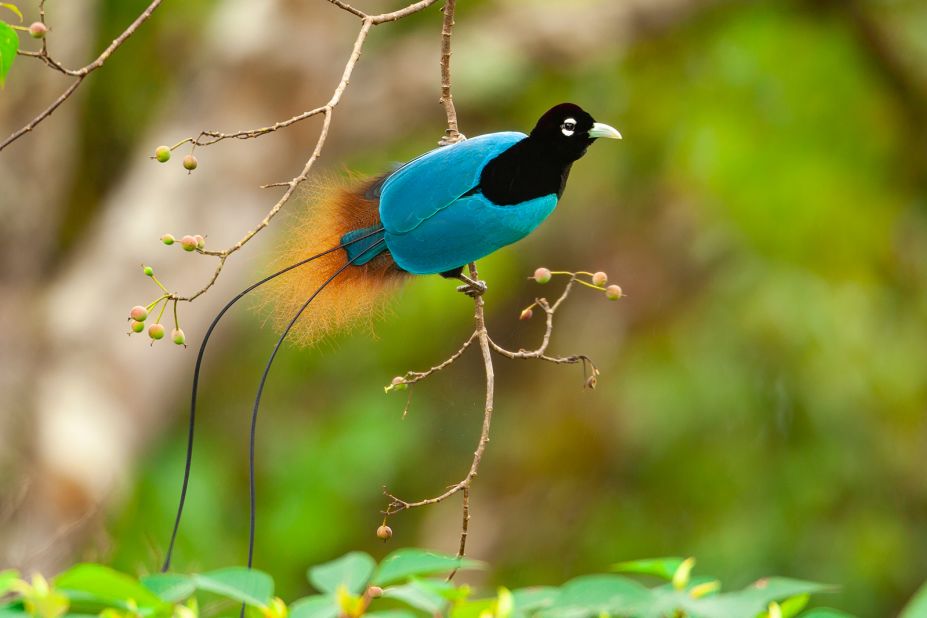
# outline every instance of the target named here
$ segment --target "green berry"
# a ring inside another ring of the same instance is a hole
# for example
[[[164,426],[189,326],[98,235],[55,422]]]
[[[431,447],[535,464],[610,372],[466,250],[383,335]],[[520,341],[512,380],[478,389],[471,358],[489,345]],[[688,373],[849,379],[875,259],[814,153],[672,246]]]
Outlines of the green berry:
[[[193,237],[196,242],[196,248],[201,250],[205,248],[205,238],[201,235],[194,235],[194,237]]]
[[[160,239],[162,243],[168,246],[174,244],[175,240],[176,240],[174,236],[168,233],[169,234],[164,234]]]
[[[623,296],[622,290],[620,286],[614,284],[607,287],[605,293],[606,297],[610,300],[617,300]]]
[[[173,341],[176,345],[185,345],[185,334],[181,329],[177,328],[172,331],[171,337]]]
[[[144,322],[135,320],[130,320],[130,327],[133,332],[137,333],[141,333],[145,327]]]
[[[181,238],[180,243],[182,247],[185,251],[191,252],[197,249],[198,244],[194,236],[190,235],[186,235]]]
[[[600,271],[593,274],[592,279],[593,284],[599,287],[604,287],[608,280],[607,273]]]
[[[191,171],[195,170],[197,168],[198,162],[195,156],[191,155],[186,155],[183,160],[183,166],[186,170]]]
[[[143,271],[146,276],[152,277],[154,276],[154,272],[152,267],[148,266],[143,266]]]
[[[376,532],[376,536],[381,539],[385,541],[392,537],[392,531],[390,527],[384,524],[384,525],[379,526]]]
[[[29,26],[28,30],[31,37],[35,39],[43,39],[48,32],[48,28],[44,23],[40,22],[34,22]]]
[[[148,313],[147,308],[143,306],[134,306],[130,311],[130,315],[131,319],[139,322],[143,322],[147,319]]]
[[[171,157],[171,149],[167,146],[163,145],[156,148],[155,157],[158,162],[164,163],[168,161]]]
[[[165,329],[163,325],[157,323],[151,325],[148,329],[148,334],[150,338],[154,340],[158,340],[162,339],[165,335]]]
[[[550,270],[541,266],[540,268],[537,268],[534,274],[534,278],[538,283],[543,284],[547,283],[551,280],[552,274]]]

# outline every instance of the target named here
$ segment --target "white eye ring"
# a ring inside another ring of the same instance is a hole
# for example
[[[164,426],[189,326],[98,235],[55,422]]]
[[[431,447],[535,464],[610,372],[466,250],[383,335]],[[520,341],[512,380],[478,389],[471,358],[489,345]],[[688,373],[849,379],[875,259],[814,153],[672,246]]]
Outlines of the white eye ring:
[[[568,118],[564,120],[561,126],[561,130],[562,134],[569,137],[573,135],[575,131],[576,121],[572,118]]]

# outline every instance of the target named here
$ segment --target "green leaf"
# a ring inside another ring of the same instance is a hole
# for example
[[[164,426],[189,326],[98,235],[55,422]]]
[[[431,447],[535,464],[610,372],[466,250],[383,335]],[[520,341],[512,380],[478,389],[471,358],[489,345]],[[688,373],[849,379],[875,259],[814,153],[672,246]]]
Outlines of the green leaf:
[[[560,592],[558,588],[552,587],[530,587],[512,591],[514,606],[514,613],[529,613],[549,606],[553,604]]]
[[[20,10],[16,5],[9,3],[4,2],[0,2],[0,6],[9,10],[18,16],[20,22],[22,22],[24,18]]]
[[[780,603],[780,609],[783,618],[792,618],[798,615],[808,604],[810,597],[808,594],[802,594],[793,596]]]
[[[486,599],[479,599],[456,604],[452,608],[450,614],[450,618],[480,618],[487,614],[495,614],[496,598],[488,598]]]
[[[376,566],[375,561],[368,554],[361,552],[351,552],[340,558],[331,562],[308,569],[308,580],[321,592],[335,593],[340,586],[345,586],[351,594],[359,595],[363,592]]]
[[[841,611],[829,608],[814,608],[800,615],[800,618],[856,618],[855,616]],[[917,616],[906,616],[903,614],[898,618],[920,618]]]
[[[0,88],[4,85],[6,76],[8,73],[16,56],[19,45],[19,37],[14,29],[4,22],[0,22]]]
[[[29,616],[29,615],[23,608],[7,607],[0,607],[0,618],[25,618]]]
[[[646,559],[622,562],[612,566],[611,570],[618,572],[657,576],[667,580],[671,580],[685,559],[677,557],[665,557],[667,558]]]
[[[264,608],[269,604],[273,596],[274,586],[272,578],[263,572],[243,567],[231,567],[192,576],[197,589],[214,593],[253,606]]]
[[[925,583],[915,594],[899,615],[899,618],[922,618],[927,615],[927,583]]]
[[[632,613],[653,601],[652,593],[646,588],[631,579],[617,575],[591,575],[573,579],[561,588],[560,593],[551,605],[539,614],[546,617],[573,617],[596,616],[600,614],[625,614]]]
[[[176,603],[194,594],[197,586],[191,576],[176,574],[159,573],[154,575],[143,576],[140,580],[143,586],[154,593],[165,602],[172,603]]]
[[[441,594],[417,581],[413,580],[408,584],[386,588],[383,592],[383,597],[395,599],[404,603],[412,607],[433,615],[441,613],[447,605],[447,601]]]
[[[418,618],[418,615],[412,612],[404,610],[385,610],[378,612],[368,612],[364,614],[365,617],[370,618]]]
[[[728,618],[732,616],[753,616],[766,611],[770,602],[782,600],[801,595],[835,591],[835,587],[823,584],[787,578],[774,577],[761,580],[742,590],[701,599],[698,603],[688,606],[693,608],[697,607],[699,615],[703,615],[707,618]]]
[[[131,599],[141,608],[156,609],[164,609],[164,603],[156,595],[129,576],[101,565],[85,563],[74,566],[54,578],[55,589],[74,599],[122,606]]]
[[[339,608],[335,599],[329,595],[315,595],[300,599],[293,603],[289,609],[289,618],[336,618],[339,613]]]
[[[482,568],[482,563],[476,561],[438,554],[419,549],[408,548],[398,550],[387,556],[380,564],[373,578],[372,583],[380,586],[402,581],[414,576],[422,576],[452,570],[456,568],[467,569]]]
[[[0,597],[8,593],[11,589],[14,582],[20,578],[20,573],[16,570],[10,569],[8,570],[0,571]]]

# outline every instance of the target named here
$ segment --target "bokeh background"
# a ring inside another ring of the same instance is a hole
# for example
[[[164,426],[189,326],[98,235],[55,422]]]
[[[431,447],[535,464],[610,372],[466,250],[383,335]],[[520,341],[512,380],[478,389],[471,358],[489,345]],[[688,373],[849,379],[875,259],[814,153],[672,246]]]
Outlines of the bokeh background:
[[[556,582],[627,559],[665,555],[697,555],[700,569],[736,586],[771,573],[841,584],[828,603],[867,616],[892,616],[927,575],[927,5],[913,0],[756,1],[654,0],[483,0],[459,2],[453,59],[454,97],[465,134],[529,128],[539,114],[558,101],[573,100],[624,133],[623,143],[597,143],[575,168],[560,208],[532,237],[482,262],[492,336],[508,347],[532,346],[542,321],[518,322],[518,311],[544,290],[525,278],[536,268],[605,270],[628,294],[619,304],[578,289],[558,316],[552,351],[589,354],[603,370],[597,391],[583,390],[579,368],[498,360],[494,434],[473,492],[470,552],[493,566],[475,582],[513,586]],[[201,149],[195,174],[148,160],[155,147],[207,129],[232,130],[270,124],[326,101],[339,76],[359,24],[321,0],[201,0],[165,5],[50,121],[0,154],[0,318],[5,326],[0,358],[0,565],[53,571],[77,559],[103,560],[134,572],[156,571],[166,546],[182,472],[186,406],[195,351],[208,320],[233,292],[266,271],[268,256],[287,231],[286,216],[231,260],[217,287],[180,311],[190,349],[124,336],[126,310],[158,295],[138,266],[148,262],[171,289],[192,292],[208,280],[215,262],[158,243],[163,232],[206,234],[211,248],[230,246],[277,198],[256,186],[295,176],[314,145],[318,119],[263,138]],[[376,542],[384,486],[407,498],[429,497],[465,474],[480,429],[483,369],[475,352],[419,387],[403,420],[404,394],[382,394],[392,376],[428,366],[452,353],[471,330],[472,304],[435,276],[406,285],[375,333],[349,333],[313,350],[285,349],[270,376],[258,435],[258,567],[273,573],[285,598],[305,591],[304,568],[357,548],[380,557],[397,546],[416,545],[451,552],[456,548],[459,502],[395,516],[391,544]],[[247,420],[255,387],[274,338],[258,313],[239,308],[225,321],[206,360],[191,495],[177,550],[176,567],[190,570],[244,563],[247,537]],[[440,14],[438,5],[403,22],[376,27],[335,118],[319,173],[374,172],[432,147],[445,126],[437,99]],[[71,66],[85,63],[142,10],[141,0],[76,0],[48,5],[52,50]],[[66,82],[37,63],[19,57],[0,96],[0,125],[5,136],[62,91]],[[369,12],[399,8],[397,2],[367,2]]]

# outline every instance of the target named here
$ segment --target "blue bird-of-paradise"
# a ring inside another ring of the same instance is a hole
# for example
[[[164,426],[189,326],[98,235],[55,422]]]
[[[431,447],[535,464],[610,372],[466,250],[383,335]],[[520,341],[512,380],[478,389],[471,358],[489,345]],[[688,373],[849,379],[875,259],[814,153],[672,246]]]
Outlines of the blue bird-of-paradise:
[[[594,120],[591,115],[573,103],[561,103],[544,113],[529,134],[514,132],[491,133],[432,150],[386,174],[363,183],[322,186],[307,204],[307,212],[288,232],[288,238],[277,259],[277,271],[249,287],[228,302],[212,322],[200,346],[194,373],[186,466],[174,528],[162,570],[168,571],[186,496],[190,471],[199,373],[206,345],[219,320],[235,303],[251,291],[272,281],[267,297],[282,332],[265,367],[252,410],[251,453],[251,519],[248,566],[252,565],[254,534],[254,429],[264,384],[276,354],[287,336],[302,343],[313,343],[329,333],[379,313],[385,294],[410,275],[438,274],[464,281],[461,291],[481,295],[486,285],[463,276],[463,267],[527,236],[552,213],[563,193],[572,166],[597,138],[622,139],[617,129]]]

